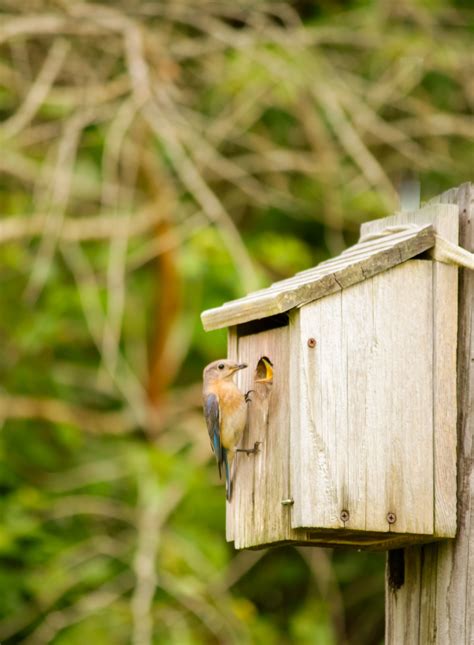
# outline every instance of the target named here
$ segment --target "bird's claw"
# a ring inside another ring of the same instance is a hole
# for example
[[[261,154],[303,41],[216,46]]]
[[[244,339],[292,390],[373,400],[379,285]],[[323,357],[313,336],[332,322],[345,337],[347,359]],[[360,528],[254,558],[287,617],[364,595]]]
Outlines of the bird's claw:
[[[252,390],[247,391],[244,396],[245,402],[248,403],[252,401],[251,397],[250,399],[250,394],[256,391],[254,390],[250,389]]]
[[[257,454],[259,450],[259,446],[260,446],[262,442],[260,441],[256,441],[253,448],[251,449],[247,449],[241,448],[237,449],[237,452],[243,452],[247,454],[247,456],[251,454]]]

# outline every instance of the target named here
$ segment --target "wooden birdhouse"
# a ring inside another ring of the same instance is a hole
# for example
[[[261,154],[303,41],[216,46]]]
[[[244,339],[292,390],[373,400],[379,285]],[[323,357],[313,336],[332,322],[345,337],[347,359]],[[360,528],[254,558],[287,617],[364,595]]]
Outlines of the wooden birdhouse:
[[[456,391],[457,267],[446,264],[448,255],[435,252],[440,247],[458,249],[458,213],[456,205],[437,205],[363,224],[360,241],[337,257],[255,293],[201,314],[206,331],[228,326],[228,357],[250,365],[237,375],[241,391],[253,390],[248,407],[248,425],[241,444],[245,448],[261,442],[257,455],[238,454],[235,461],[234,490],[227,508],[227,538],[239,549],[290,543],[387,549],[456,535]]]

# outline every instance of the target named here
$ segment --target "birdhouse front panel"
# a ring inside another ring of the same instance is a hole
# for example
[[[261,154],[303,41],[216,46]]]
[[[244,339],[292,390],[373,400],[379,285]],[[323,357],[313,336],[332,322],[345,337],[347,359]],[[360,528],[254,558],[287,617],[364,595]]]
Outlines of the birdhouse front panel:
[[[336,529],[370,532],[393,532],[432,535],[434,484],[433,475],[433,342],[432,267],[430,261],[412,260],[345,290],[304,306],[294,314],[292,330],[291,371],[292,426],[291,459],[292,524],[293,528]]]

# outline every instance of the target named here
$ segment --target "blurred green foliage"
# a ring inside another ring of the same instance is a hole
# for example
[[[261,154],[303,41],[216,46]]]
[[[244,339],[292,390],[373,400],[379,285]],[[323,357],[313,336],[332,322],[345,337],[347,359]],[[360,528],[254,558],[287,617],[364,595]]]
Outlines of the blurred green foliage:
[[[424,199],[469,179],[474,149],[472,58],[473,14],[469,3],[427,0],[326,2],[205,1],[159,2],[128,0],[99,4],[61,0],[0,1],[0,207],[0,385],[0,642],[61,644],[242,643],[380,644],[383,639],[383,555],[286,547],[264,552],[235,553],[225,541],[224,499],[200,411],[200,375],[204,365],[227,352],[225,332],[203,333],[199,312],[317,263],[357,240],[359,222],[384,215],[397,207],[396,187],[407,172],[419,175]]]

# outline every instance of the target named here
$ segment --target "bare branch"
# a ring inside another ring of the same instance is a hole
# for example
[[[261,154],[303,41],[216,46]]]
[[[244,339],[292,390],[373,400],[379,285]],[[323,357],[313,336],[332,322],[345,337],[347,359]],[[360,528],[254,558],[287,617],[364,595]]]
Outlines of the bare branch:
[[[147,234],[163,217],[163,208],[167,200],[165,198],[162,204],[159,200],[149,204],[135,215],[129,218],[123,218],[116,215],[100,215],[88,217],[66,218],[59,233],[59,240],[63,242],[77,242],[135,237]],[[0,216],[0,243],[36,237],[43,234],[47,222],[48,214],[36,214],[26,215],[19,217],[12,217]]]
[[[56,635],[69,626],[76,624],[84,619],[105,609],[123,597],[133,586],[133,577],[130,572],[125,571],[110,581],[85,595],[80,596],[78,600],[64,609],[58,609],[47,614],[44,620],[24,641],[25,645],[49,645],[54,639]]]
[[[96,25],[83,23],[76,20],[72,20],[67,16],[56,14],[45,14],[33,14],[7,19],[3,19],[0,29],[0,44],[8,40],[22,36],[43,36],[56,35],[59,33],[67,34],[96,35],[103,33],[103,29],[98,29]]]
[[[50,209],[47,215],[41,241],[29,282],[26,289],[26,296],[29,301],[35,300],[47,279],[55,251],[70,193],[75,160],[82,130],[94,117],[90,110],[77,112],[67,124],[59,145],[55,167],[50,199]]]
[[[119,165],[125,138],[132,124],[136,114],[136,108],[132,99],[122,103],[116,117],[112,122],[105,142],[102,167],[104,177],[102,197],[102,207],[116,210],[130,208],[133,201],[133,186],[135,182],[139,164],[138,155],[128,152],[125,177],[127,177],[127,195],[124,188],[119,189],[120,183]],[[114,237],[110,239],[107,275],[108,294],[107,305],[107,320],[103,327],[102,345],[101,352],[111,371],[115,371],[118,357],[122,322],[125,300],[125,288],[126,262],[128,243],[128,235],[120,237]],[[128,230],[131,218],[129,213],[125,212],[120,218],[125,220],[125,229]]]
[[[136,514],[135,509],[118,500],[106,496],[80,495],[67,495],[61,497],[52,504],[47,515],[47,520],[56,520],[62,518],[78,515],[85,515],[98,516],[115,520],[119,520],[125,523],[133,525],[136,520]]]
[[[73,276],[76,283],[89,332],[96,347],[100,350],[103,334],[103,328],[106,321],[102,307],[96,276],[87,257],[83,252],[79,244],[69,244],[61,246],[61,253]],[[120,369],[116,370],[115,365],[109,366],[108,362],[103,362],[108,376],[116,386],[133,413],[135,422],[142,427],[146,427],[147,416],[146,393],[141,383],[125,359],[120,355],[118,359]]]
[[[72,425],[86,432],[94,434],[105,434],[120,435],[134,430],[134,422],[121,412],[103,412],[67,403],[58,399],[29,397],[25,396],[1,394],[0,399],[0,419],[4,420],[9,419],[36,419],[55,424],[63,424]]]
[[[133,645],[152,645],[153,636],[152,603],[159,578],[156,568],[156,562],[161,536],[162,528],[168,517],[180,502],[184,493],[183,489],[177,486],[165,491],[158,489],[156,481],[152,473],[145,474],[141,472],[138,482],[139,490],[139,498],[141,509],[138,522],[137,548],[134,559],[133,566],[136,579],[136,583],[131,602],[133,625],[132,641]]]
[[[27,95],[24,101],[15,114],[2,123],[0,134],[4,139],[10,138],[17,135],[32,119],[37,111],[41,106],[48,94],[54,81],[66,58],[70,46],[68,42],[62,39],[57,39],[53,43],[48,53],[45,61],[35,81],[31,86]]]

